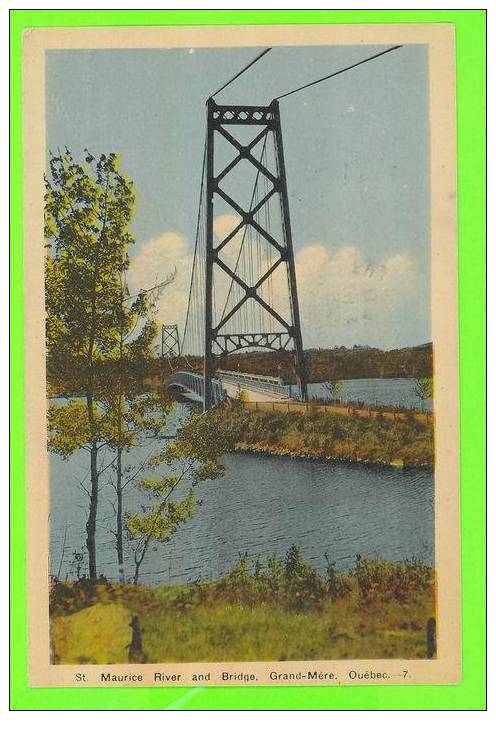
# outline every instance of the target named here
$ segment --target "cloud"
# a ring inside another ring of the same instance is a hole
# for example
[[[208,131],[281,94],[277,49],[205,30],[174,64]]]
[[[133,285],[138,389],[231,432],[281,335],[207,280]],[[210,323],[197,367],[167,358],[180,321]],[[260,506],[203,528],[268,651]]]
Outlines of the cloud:
[[[241,219],[239,216],[233,214],[224,214],[215,218],[213,224],[213,230],[216,237],[220,242],[222,240],[240,223]]]
[[[337,345],[369,344],[385,347],[403,346],[412,342],[412,332],[418,331],[419,342],[428,338],[428,332],[424,336],[421,322],[416,329],[415,321],[419,292],[419,274],[411,257],[398,253],[373,266],[358,248],[348,244],[332,251],[321,242],[304,246],[298,251],[295,260],[304,347],[331,347]],[[159,299],[157,316],[160,323],[177,323],[181,332],[186,315],[193,258],[193,245],[177,232],[168,232],[144,243],[132,262],[128,276],[129,287],[132,292],[152,286],[175,272],[175,279],[164,291]],[[285,267],[281,265],[273,276],[271,286],[272,301],[283,316],[287,316],[288,297]],[[239,216],[223,215],[214,220],[214,234],[217,241],[223,240],[239,223]],[[227,263],[238,249],[242,234],[237,234],[222,256]],[[225,300],[228,281],[226,277],[217,284],[216,296],[218,304]],[[267,268],[267,262],[261,261],[262,269]]]
[[[180,234],[176,232],[167,232],[162,235],[145,242],[137,255],[133,258],[128,274],[128,283],[131,293],[151,287],[167,279],[171,274],[175,273],[174,281],[165,288],[157,303],[157,318],[161,324],[178,324],[181,332],[184,322],[187,306],[191,273],[193,258],[187,240]]]
[[[409,256],[397,254],[376,265],[370,264],[359,249],[351,245],[344,246],[331,253],[327,247],[321,244],[310,244],[301,249],[296,256],[296,266],[299,298],[305,347],[363,344],[379,344],[385,347],[395,346],[401,321],[399,314],[409,310],[410,319],[415,316],[415,301],[418,291],[417,273],[414,262]]]
[[[160,324],[178,324],[180,333],[183,329],[187,309],[193,258],[193,245],[181,233],[169,231],[144,243],[132,261],[128,274],[128,283],[131,294],[137,292],[141,289],[147,289],[165,280],[174,272],[174,281],[164,289],[157,303],[157,318]],[[228,214],[216,217],[213,226],[215,238],[219,241],[223,240],[238,224],[241,219],[237,216]],[[238,233],[225,248],[223,256],[225,262],[233,266],[243,233]],[[224,291],[218,293],[220,301],[227,293],[226,281],[222,281]]]
[[[221,242],[238,226],[241,221],[239,216],[232,214],[224,214],[215,218],[213,222],[213,230],[215,239],[217,244]],[[243,237],[243,233],[244,229],[241,229],[225,246],[222,250],[220,255],[224,262],[234,270],[237,257]]]

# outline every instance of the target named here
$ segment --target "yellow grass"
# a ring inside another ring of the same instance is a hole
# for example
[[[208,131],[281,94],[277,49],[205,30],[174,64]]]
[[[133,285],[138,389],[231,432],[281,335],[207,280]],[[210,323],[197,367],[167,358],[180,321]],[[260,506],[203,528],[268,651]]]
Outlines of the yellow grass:
[[[404,604],[394,600],[361,606],[356,590],[345,597],[336,600],[326,599],[318,609],[305,612],[291,611],[276,605],[258,605],[251,607],[237,603],[223,602],[179,608],[172,600],[168,589],[138,588],[126,595],[126,590],[80,611],[52,617],[52,637],[56,663],[64,664],[85,663],[127,663],[131,634],[129,623],[132,615],[138,615],[144,654],[150,663],[172,662],[269,661],[356,658],[427,658],[426,625],[429,618],[435,615],[433,590],[422,590],[414,600]]]
[[[130,610],[120,602],[99,603],[66,616],[61,616],[52,621],[52,641],[55,663],[68,664],[83,664],[126,663],[128,659],[128,645],[131,639],[131,630],[129,626],[131,615]]]

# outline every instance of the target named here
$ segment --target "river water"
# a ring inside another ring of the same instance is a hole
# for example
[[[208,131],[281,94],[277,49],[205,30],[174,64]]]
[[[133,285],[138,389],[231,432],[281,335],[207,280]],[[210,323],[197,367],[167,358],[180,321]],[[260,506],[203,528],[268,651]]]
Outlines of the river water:
[[[283,557],[293,542],[300,545],[305,558],[322,571],[326,568],[325,553],[343,570],[352,567],[356,554],[382,557],[391,561],[415,557],[432,564],[434,555],[434,474],[430,469],[388,467],[356,464],[326,463],[237,453],[224,456],[225,475],[221,478],[198,485],[197,494],[201,501],[193,518],[180,528],[170,542],[149,553],[142,566],[142,581],[151,584],[187,581],[218,576],[229,570],[243,552],[266,559],[274,554]],[[65,461],[51,454],[51,574],[70,579],[75,577],[74,553],[84,547],[89,463],[87,452],[78,452]],[[102,475],[97,537],[98,549],[98,570],[110,579],[117,579],[115,541],[113,533],[115,493],[112,486],[113,470],[110,466]],[[131,469],[160,447],[160,443],[151,440],[129,453],[126,463]],[[142,498],[134,489],[125,492],[125,510],[137,509]],[[127,549],[127,577],[132,578],[132,557]],[[176,417],[184,417],[185,406],[179,405]],[[109,463],[110,453],[101,464]]]
[[[341,387],[339,398],[343,403],[355,403],[360,402],[373,406],[387,406],[430,411],[434,408],[431,398],[423,401],[416,395],[415,390],[416,380],[409,378],[371,378],[369,379],[356,379],[340,381]],[[330,394],[323,383],[309,383],[308,388],[309,397],[328,398]],[[298,394],[298,386],[291,386],[291,395],[296,398]]]

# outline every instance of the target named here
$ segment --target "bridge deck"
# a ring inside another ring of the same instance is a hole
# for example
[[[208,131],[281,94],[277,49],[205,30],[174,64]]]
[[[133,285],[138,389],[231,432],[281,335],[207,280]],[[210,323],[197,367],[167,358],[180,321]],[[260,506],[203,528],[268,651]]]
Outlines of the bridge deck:
[[[280,378],[246,373],[237,373],[233,371],[219,371],[219,377],[212,381],[213,395],[213,403],[217,404],[228,397],[237,398],[243,390],[249,400],[270,402],[289,399],[289,386],[285,386]],[[197,401],[204,401],[204,379],[203,374],[191,371],[177,371],[166,378],[166,387],[175,386],[181,388],[187,397]]]

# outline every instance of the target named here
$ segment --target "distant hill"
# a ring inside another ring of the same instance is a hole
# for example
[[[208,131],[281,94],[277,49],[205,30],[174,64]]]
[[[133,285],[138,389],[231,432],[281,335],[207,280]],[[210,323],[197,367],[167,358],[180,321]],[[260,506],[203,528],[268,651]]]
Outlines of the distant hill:
[[[390,378],[411,377],[431,377],[433,372],[433,352],[432,343],[426,343],[421,345],[386,351],[376,348],[364,346],[356,346],[352,348],[338,347],[331,349],[312,349],[305,352],[309,381],[316,382],[331,380],[384,377]],[[295,381],[293,360],[293,356],[287,353],[279,353],[268,351],[259,352],[238,352],[226,358],[226,364],[218,367],[260,374],[278,374],[289,383]]]
[[[431,377],[433,372],[433,353],[432,342],[421,345],[387,351],[367,346],[337,347],[330,349],[309,349],[305,354],[309,382],[383,377],[388,378],[411,378]],[[202,372],[204,362],[198,357],[189,356],[185,358],[178,358],[170,362],[157,358],[148,359],[136,364],[111,362],[99,367],[96,374],[102,391],[117,377],[126,377],[135,388],[141,389],[147,380],[158,383],[162,382],[172,369],[187,369]],[[216,368],[252,373],[278,376],[288,383],[296,383],[293,353],[285,352],[266,351],[240,352],[216,360]],[[48,363],[49,392],[56,395],[65,392],[79,393],[84,391],[84,365],[72,361],[64,363]]]

